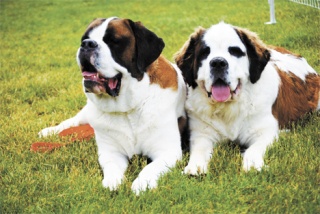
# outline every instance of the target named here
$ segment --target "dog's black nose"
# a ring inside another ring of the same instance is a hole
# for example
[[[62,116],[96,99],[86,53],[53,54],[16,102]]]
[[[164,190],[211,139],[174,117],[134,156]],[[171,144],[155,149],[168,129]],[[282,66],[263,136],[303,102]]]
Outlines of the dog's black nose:
[[[82,48],[87,49],[94,49],[98,47],[98,45],[96,41],[90,39],[86,39],[82,41],[81,46]]]
[[[228,67],[228,63],[224,58],[220,57],[215,57],[217,58],[213,58],[210,62],[210,65],[212,69],[217,70],[223,71],[227,69]]]

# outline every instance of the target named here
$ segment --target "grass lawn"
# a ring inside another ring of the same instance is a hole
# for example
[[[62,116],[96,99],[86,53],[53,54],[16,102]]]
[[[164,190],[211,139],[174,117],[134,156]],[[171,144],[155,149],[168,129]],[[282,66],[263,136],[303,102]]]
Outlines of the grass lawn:
[[[127,180],[115,193],[101,187],[102,175],[98,162],[94,139],[83,142],[77,142],[48,153],[32,153],[29,146],[40,139],[36,135],[42,128],[54,125],[76,114],[85,104],[86,100],[82,90],[80,72],[76,64],[75,56],[80,43],[80,39],[89,22],[94,18],[116,16],[139,21],[165,40],[166,46],[163,53],[171,61],[173,55],[183,44],[197,26],[207,27],[222,20],[257,32],[266,43],[284,47],[305,57],[319,73],[320,69],[320,10],[283,0],[275,0],[277,25],[264,25],[269,19],[269,6],[267,0],[185,1],[157,0],[135,1],[113,0],[98,1],[78,0],[55,1],[43,0],[0,0],[0,187],[0,213],[213,213],[320,213],[320,113],[310,116],[307,122],[299,124],[289,133],[281,133],[280,138],[266,154],[265,161],[269,168],[260,172],[251,171],[246,173],[241,170],[241,157],[237,146],[229,142],[222,144],[215,149],[208,174],[200,177],[190,177],[180,174],[187,163],[188,155],[169,173],[162,178],[157,189],[145,193],[138,197],[132,193],[130,187],[134,179],[146,163],[146,159],[142,157],[134,157],[126,175]],[[40,140],[68,142],[55,136]]]

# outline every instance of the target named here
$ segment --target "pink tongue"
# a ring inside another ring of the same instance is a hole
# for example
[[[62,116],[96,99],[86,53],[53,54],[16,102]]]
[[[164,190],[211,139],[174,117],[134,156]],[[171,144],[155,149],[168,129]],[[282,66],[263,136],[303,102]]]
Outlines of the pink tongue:
[[[115,77],[114,79],[108,79],[108,85],[111,90],[115,89],[117,85],[118,81]]]
[[[216,86],[212,86],[212,88],[211,90],[213,99],[217,101],[218,102],[223,102],[227,101],[230,97],[231,95],[229,86],[223,85],[218,85]]]

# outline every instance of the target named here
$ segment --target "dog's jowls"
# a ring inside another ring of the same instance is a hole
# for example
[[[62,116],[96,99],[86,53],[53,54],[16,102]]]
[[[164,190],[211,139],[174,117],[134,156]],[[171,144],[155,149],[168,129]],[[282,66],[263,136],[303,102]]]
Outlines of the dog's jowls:
[[[176,63],[182,71],[185,80],[188,85],[188,94],[186,105],[189,118],[191,135],[190,140],[190,160],[184,171],[188,174],[206,173],[208,164],[212,154],[212,150],[215,144],[224,140],[234,141],[247,148],[243,155],[243,170],[248,170],[252,167],[259,170],[264,166],[263,156],[267,148],[278,136],[279,128],[286,127],[307,113],[320,109],[319,95],[320,81],[319,75],[308,64],[305,59],[282,48],[267,46],[253,32],[223,23],[219,23],[208,29],[200,27],[191,35],[189,39],[175,56]]]
[[[163,41],[139,22],[134,22],[128,19],[111,18],[107,19],[96,19],[88,27],[81,40],[81,45],[77,54],[77,59],[83,78],[83,86],[87,99],[87,105],[75,116],[54,127],[46,128],[39,133],[43,137],[53,133],[57,133],[69,127],[88,123],[94,128],[100,164],[103,171],[103,186],[115,191],[124,179],[124,174],[127,168],[129,159],[135,154],[147,155],[152,161],[140,173],[131,186],[136,195],[148,188],[156,188],[159,177],[175,165],[176,161],[180,160],[182,155],[179,127],[183,130],[186,118],[184,108],[186,93],[185,84],[178,68],[160,55],[164,46]]]

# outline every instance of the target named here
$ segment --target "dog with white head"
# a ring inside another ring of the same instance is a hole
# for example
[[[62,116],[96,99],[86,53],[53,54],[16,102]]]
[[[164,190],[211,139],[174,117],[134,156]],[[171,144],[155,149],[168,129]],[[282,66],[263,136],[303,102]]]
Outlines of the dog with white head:
[[[193,33],[175,56],[175,60],[183,75],[188,87],[188,95],[186,103],[186,107],[190,123],[190,160],[184,171],[187,174],[195,175],[207,172],[207,168],[212,154],[213,148],[217,143],[227,140],[237,142],[246,149],[243,153],[243,169],[247,171],[252,168],[261,170],[264,165],[264,155],[266,150],[278,137],[279,128],[289,127],[292,122],[296,121],[308,113],[320,109],[320,77],[304,58],[283,48],[270,46],[263,43],[256,34],[248,30],[221,22],[207,29],[200,27]]]

